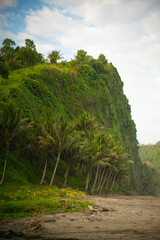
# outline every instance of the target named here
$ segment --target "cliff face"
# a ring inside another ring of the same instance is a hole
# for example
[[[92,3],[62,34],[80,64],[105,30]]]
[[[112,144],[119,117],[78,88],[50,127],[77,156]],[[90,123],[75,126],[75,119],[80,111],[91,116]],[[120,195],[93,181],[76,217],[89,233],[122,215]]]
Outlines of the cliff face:
[[[87,64],[73,64],[73,62],[53,64],[43,64],[21,69],[11,71],[8,79],[2,79],[0,86],[0,100],[6,95],[22,108],[24,116],[35,122],[41,122],[43,112],[51,109],[59,113],[67,120],[72,120],[84,110],[95,116],[104,127],[104,132],[112,134],[116,138],[129,154],[133,164],[127,166],[128,176],[127,180],[129,188],[136,189],[137,179],[137,171],[135,167],[139,164],[138,157],[138,151],[136,135],[136,128],[134,122],[131,117],[131,109],[127,99],[123,92],[123,83],[115,67],[110,63],[103,64],[95,60]],[[10,182],[21,179],[21,181],[39,182],[44,164],[45,154],[43,150],[39,151],[34,141],[34,137],[30,138],[32,142],[31,145],[28,139],[22,136],[23,140],[12,147],[10,155],[11,161],[9,161],[7,171],[8,169],[7,181]],[[65,169],[65,164],[62,160],[57,173],[61,183]],[[4,151],[0,151],[0,164],[4,164],[5,152],[5,147]],[[53,169],[54,163],[54,159],[50,155],[50,160],[51,168],[48,166],[48,170]],[[48,180],[52,172],[48,173]],[[84,184],[84,180],[80,180]],[[33,146],[30,148],[27,146]]]
[[[37,65],[37,66],[24,69],[15,70],[10,73],[9,79],[2,82],[0,88],[2,93],[9,89],[9,97],[15,101],[23,108],[24,114],[32,120],[38,120],[41,116],[41,114],[45,109],[52,108],[57,111],[62,113],[66,119],[72,119],[78,115],[82,110],[86,110],[96,116],[104,126],[107,132],[114,134],[119,139],[121,143],[131,155],[132,160],[137,161],[137,149],[136,128],[134,122],[131,118],[131,109],[127,99],[123,92],[123,84],[115,67],[110,63],[106,63],[104,67],[101,63],[101,66],[82,64],[76,67],[72,67],[68,64],[62,64],[47,65]]]

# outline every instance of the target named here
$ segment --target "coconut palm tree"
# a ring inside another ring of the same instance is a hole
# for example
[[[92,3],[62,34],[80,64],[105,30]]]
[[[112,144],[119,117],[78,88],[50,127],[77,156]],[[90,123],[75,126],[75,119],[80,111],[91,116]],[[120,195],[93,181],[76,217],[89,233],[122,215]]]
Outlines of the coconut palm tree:
[[[107,167],[105,166],[110,166],[110,162],[109,164],[110,158],[108,156],[112,149],[110,147],[109,149],[109,144],[107,143],[111,140],[110,139],[107,134],[103,133],[100,132],[96,137],[96,138],[99,148],[97,159],[95,163],[96,168],[97,168],[95,177],[92,188],[91,192],[94,192],[94,189],[97,182],[100,166]]]
[[[49,53],[48,58],[50,61],[50,63],[57,63],[57,60],[59,60],[63,58],[62,55],[61,53],[60,55],[60,51],[54,50],[53,51]]]
[[[117,161],[115,166],[116,168],[116,172],[114,172],[114,176],[111,187],[110,191],[112,191],[114,185],[116,181],[116,177],[118,179],[123,179],[121,178],[125,179],[127,176],[127,174],[128,170],[127,172],[128,163],[133,163],[133,161],[129,160],[129,155],[123,147],[119,146],[118,147],[117,151],[118,161]],[[118,183],[118,180],[117,181]]]
[[[102,176],[100,180],[100,182],[98,186],[97,190],[99,190],[100,186],[102,190],[102,188],[105,182],[107,175],[107,173],[105,173],[109,167],[111,167],[112,162],[112,158],[116,158],[117,157],[116,153],[117,145],[116,145],[112,135],[108,134],[102,132],[97,135],[97,139],[100,149],[98,158],[96,164],[97,169],[95,179],[93,184],[92,189],[91,191],[93,192],[98,178],[99,170],[100,166],[102,166],[103,170]],[[102,181],[104,177],[104,179],[103,183]],[[102,183],[102,187],[101,187],[101,183]]]
[[[104,179],[106,171],[106,166],[102,167],[102,165],[100,171],[101,169],[101,173],[99,173],[100,176],[98,182],[98,186],[96,190],[98,191],[100,188],[102,184],[102,180]]]
[[[65,175],[65,180],[63,186],[64,189],[66,186],[69,173],[71,166],[75,165],[79,160],[80,154],[80,148],[81,148],[83,143],[80,140],[80,136],[77,132],[74,134],[77,134],[77,138],[74,139],[76,140],[63,151],[63,155],[66,163],[67,163],[67,166],[66,171],[64,177]]]
[[[55,140],[53,136],[52,135],[51,128],[49,132],[48,133],[43,125],[42,129],[42,132],[43,136],[39,136],[38,139],[39,137],[39,144],[46,148],[46,156],[44,168],[40,184],[43,184],[45,176],[46,176],[46,174],[48,163],[48,159],[50,151],[52,151],[52,147],[55,143]]]
[[[77,134],[74,134],[75,130],[75,125],[73,122],[69,122],[65,120],[61,119],[61,121],[57,122],[54,126],[54,134],[55,144],[54,146],[57,157],[56,163],[55,166],[51,179],[50,185],[52,185],[54,180],[57,169],[61,155],[64,150],[69,148],[76,140],[77,138]]]
[[[46,159],[43,173],[41,182],[42,184],[46,173],[48,159],[48,155],[49,151],[52,151],[56,157],[56,162],[53,173],[51,178],[50,185],[52,185],[54,180],[57,169],[62,152],[67,149],[71,148],[71,147],[75,142],[77,138],[77,134],[75,134],[75,124],[64,120],[62,119],[60,114],[55,114],[55,116],[51,116],[53,117],[47,121],[42,127],[42,132],[41,136],[38,137],[40,141],[38,142],[42,145],[46,147]]]
[[[77,130],[83,132],[81,133],[90,139],[92,138],[95,132],[99,131],[102,127],[96,118],[97,117],[95,117],[88,112],[84,111],[83,111],[75,121],[76,126]]]
[[[97,143],[95,140],[95,134],[99,131],[100,131],[101,126],[97,119],[92,115],[89,112],[83,111],[75,121],[76,126],[77,130],[81,132],[81,135],[84,140],[84,147],[82,153],[82,158],[84,162],[87,167],[87,171],[86,184],[85,189],[88,190],[89,182],[91,177],[93,166],[93,164],[97,158],[98,150],[99,152]]]
[[[54,136],[55,134],[55,129],[54,127],[57,122],[58,120],[59,122],[60,115],[56,114],[55,115],[51,109],[49,110],[44,112],[42,116],[41,123],[40,121],[41,136],[38,136],[39,140],[39,144],[44,147],[45,147],[46,151],[46,156],[44,168],[40,184],[43,184],[46,174],[48,163],[48,158],[51,151],[54,152],[55,140]],[[42,123],[43,121],[43,125]]]
[[[83,148],[81,157],[87,167],[87,172],[86,181],[85,190],[88,190],[89,184],[91,178],[93,167],[95,163],[97,160],[99,152],[99,147],[97,142],[96,139],[93,139],[91,140],[87,138],[84,144],[84,148]]]
[[[9,101],[5,102],[1,102],[0,107],[0,131],[5,143],[6,147],[6,155],[4,164],[4,168],[0,184],[3,184],[6,172],[7,166],[8,157],[10,146],[10,145],[14,139],[15,141],[16,139],[22,132],[30,127],[32,127],[32,122],[28,122],[28,119],[22,117],[22,110],[15,105],[12,101]]]

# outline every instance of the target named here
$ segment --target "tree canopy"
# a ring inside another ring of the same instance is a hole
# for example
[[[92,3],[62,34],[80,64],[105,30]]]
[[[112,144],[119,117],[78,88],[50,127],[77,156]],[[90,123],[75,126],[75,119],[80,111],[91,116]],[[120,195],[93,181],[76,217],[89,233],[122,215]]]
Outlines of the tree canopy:
[[[57,63],[57,61],[63,58],[62,55],[61,53],[60,55],[60,51],[54,50],[50,53],[49,53],[48,57],[50,61],[50,63]]]
[[[10,69],[14,69],[22,67],[26,67],[35,65],[43,61],[43,56],[42,54],[37,52],[36,47],[32,39],[25,39],[25,46],[19,47],[18,45],[15,49],[14,46],[16,45],[14,41],[8,38],[5,38],[2,44],[3,45],[0,50],[0,54],[2,58],[5,63]]]
[[[35,121],[34,127],[20,139],[16,136],[14,141],[10,141],[9,151],[4,140],[4,133],[0,135],[0,152],[0,163],[5,165],[5,159],[9,159],[8,163],[15,166],[19,164],[18,159],[24,160],[24,166],[31,164],[32,168],[25,176],[31,176],[30,172],[34,172],[38,179],[37,183],[51,183],[63,182],[64,187],[71,182],[72,177],[82,178],[81,185],[77,182],[73,180],[74,184],[91,191],[112,191],[112,189],[133,189],[137,191],[146,192],[148,187],[154,189],[155,184],[151,184],[151,180],[155,183],[152,169],[148,168],[148,164],[142,164],[139,158],[138,153],[135,124],[131,117],[131,109],[127,99],[123,92],[123,84],[116,68],[101,53],[96,60],[84,50],[78,50],[74,60],[68,61],[58,62],[61,58],[60,52],[56,50],[50,51],[50,64],[41,54],[37,52],[35,44],[32,39],[25,39],[25,46],[16,46],[14,42],[10,39],[5,39],[1,49],[0,63],[2,67],[0,83],[0,98],[6,100],[5,96],[9,94],[9,99],[23,108],[23,114],[22,119],[26,117]],[[60,117],[54,118],[48,109],[57,112]],[[9,167],[6,180],[13,179],[11,175],[8,177],[8,172],[12,174]],[[48,117],[41,119],[45,111]],[[8,157],[4,155],[8,150]],[[3,78],[8,76],[8,81]],[[13,161],[14,155],[17,160]],[[9,76],[6,70],[9,69]],[[21,68],[17,72],[16,68]],[[147,182],[147,189],[145,186]],[[2,169],[0,173],[2,175]]]

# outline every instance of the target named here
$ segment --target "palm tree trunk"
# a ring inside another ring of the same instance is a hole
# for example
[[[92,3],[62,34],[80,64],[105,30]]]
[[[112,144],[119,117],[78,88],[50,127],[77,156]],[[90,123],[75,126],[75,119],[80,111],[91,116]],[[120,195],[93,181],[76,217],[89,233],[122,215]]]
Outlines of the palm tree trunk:
[[[97,190],[99,190],[104,176],[105,170],[105,168],[104,168],[100,179],[99,184],[97,188]]]
[[[101,192],[102,190],[104,185],[106,181],[107,176],[109,172],[107,171],[106,171],[102,184],[100,187]]]
[[[60,158],[61,155],[61,151],[59,151],[56,163],[53,174],[52,175],[51,181],[50,184],[51,186],[53,183],[53,181],[55,177],[56,172]]]
[[[110,190],[111,191],[112,191],[115,181],[115,180],[117,173],[115,173],[113,179],[112,184]]]
[[[112,172],[111,170],[107,180],[106,188],[105,189],[107,190],[109,183],[109,182],[112,177],[111,174],[112,176]]]
[[[69,170],[70,170],[71,162],[70,162],[67,167],[65,174],[65,180],[63,186],[64,189],[65,187],[67,182]]]
[[[91,191],[92,194],[94,191],[95,186],[97,181],[99,170],[100,166],[98,164],[96,174],[93,185]]]
[[[119,184],[119,180],[118,177],[115,183],[116,185],[116,191],[118,188]]]
[[[101,175],[102,169],[102,167],[100,167],[99,172],[98,179],[97,180],[97,184],[99,187],[99,182],[100,184],[102,173]]]
[[[6,156],[5,160],[3,173],[2,178],[0,184],[3,184],[6,172],[7,164],[8,160],[9,148],[10,143],[7,144],[6,152]]]
[[[46,173],[48,162],[48,156],[49,152],[47,151],[45,164],[43,173],[41,181],[40,185],[41,184],[43,184]]]
[[[85,190],[89,190],[88,189],[90,178],[90,174],[91,176],[90,171],[92,170],[88,169],[87,178],[86,179],[86,183]]]

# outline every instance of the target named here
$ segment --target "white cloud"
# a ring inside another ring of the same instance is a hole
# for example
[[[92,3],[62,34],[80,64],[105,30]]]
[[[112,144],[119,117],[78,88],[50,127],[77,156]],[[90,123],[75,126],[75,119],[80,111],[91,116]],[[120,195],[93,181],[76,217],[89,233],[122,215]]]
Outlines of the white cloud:
[[[151,143],[155,143],[159,141],[160,137],[160,124],[159,126],[160,118],[160,111],[159,102],[160,100],[159,95],[159,91],[160,89],[155,89],[151,91],[150,92],[146,97],[144,101],[139,104],[139,109],[135,109],[135,119],[137,123],[138,133],[138,138],[140,143],[147,143],[147,144]]]
[[[49,9],[48,7],[44,7],[40,10],[36,11],[31,11],[29,15],[26,17],[26,22],[27,26],[26,31],[31,34],[38,36],[42,36],[47,38],[54,37],[52,38],[57,38],[62,35],[71,30],[71,28],[75,29],[75,28],[79,27],[79,23],[78,25],[71,17],[68,17],[62,14],[64,13],[56,9]]]
[[[4,37],[2,38],[0,38],[0,45],[1,45],[4,39],[7,38],[14,39],[12,40],[16,42],[17,38],[17,36],[13,33],[11,31],[7,31],[3,30],[0,26],[0,31],[2,36]]]
[[[58,49],[56,45],[52,44],[48,44],[42,43],[38,41],[37,43],[35,40],[36,46],[36,48],[38,52],[43,52],[45,58],[46,57],[47,57],[50,52],[55,49]]]
[[[2,14],[0,14],[0,25],[2,29],[5,25],[5,27],[9,25],[8,24],[6,16]]]
[[[17,4],[17,0],[1,0],[0,3],[0,8],[1,10],[7,7],[12,7],[16,5]]]

